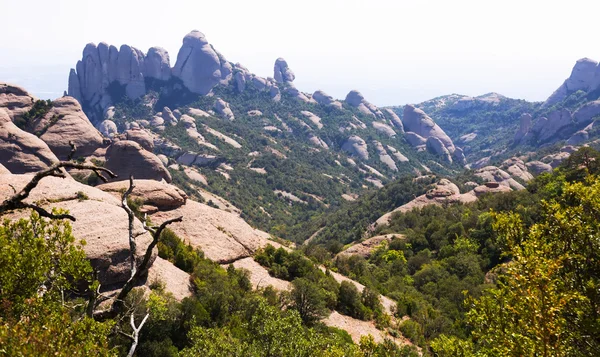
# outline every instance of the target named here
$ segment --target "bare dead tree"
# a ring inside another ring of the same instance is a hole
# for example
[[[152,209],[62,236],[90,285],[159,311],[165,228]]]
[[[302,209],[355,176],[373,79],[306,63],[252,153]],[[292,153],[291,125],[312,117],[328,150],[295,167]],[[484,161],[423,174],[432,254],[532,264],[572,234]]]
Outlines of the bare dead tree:
[[[132,329],[132,334],[127,334],[121,331],[119,331],[120,334],[132,340],[132,344],[128,353],[127,357],[132,357],[138,344],[139,340],[139,333],[143,327],[149,317],[149,313],[146,314],[140,323],[136,328],[135,323],[134,313],[130,313],[130,325]]]
[[[114,178],[118,177],[113,172],[105,168],[93,165],[76,163],[67,161],[61,161],[52,165],[47,169],[37,172],[29,182],[18,192],[0,204],[0,214],[10,211],[20,209],[31,209],[37,212],[40,216],[52,219],[68,219],[72,221],[76,221],[75,217],[68,214],[54,214],[37,205],[24,202],[29,196],[31,192],[40,182],[43,178],[51,176],[54,177],[66,178],[66,173],[60,169],[65,168],[70,168],[84,170],[91,170],[101,179],[105,182],[108,181],[102,173],[106,173],[109,177]]]

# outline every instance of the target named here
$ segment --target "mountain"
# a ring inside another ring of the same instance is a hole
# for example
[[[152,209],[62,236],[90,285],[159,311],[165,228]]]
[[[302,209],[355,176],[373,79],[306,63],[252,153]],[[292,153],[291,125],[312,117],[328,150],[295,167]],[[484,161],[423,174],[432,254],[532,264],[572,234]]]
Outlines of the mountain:
[[[152,151],[161,158],[176,183],[193,183],[227,199],[241,209],[243,217],[255,226],[288,239],[300,223],[321,212],[330,211],[369,190],[376,189],[402,175],[427,172],[458,173],[464,163],[461,151],[438,125],[432,131],[425,128],[431,124],[431,117],[415,115],[408,127],[417,132],[404,133],[405,123],[393,111],[377,108],[358,91],[350,91],[344,100],[336,100],[322,91],[303,93],[294,86],[295,75],[286,61],[279,57],[274,64],[273,77],[263,78],[253,74],[241,64],[228,62],[198,31],[191,31],[185,38],[172,68],[169,53],[155,46],[146,53],[127,45],[118,48],[103,43],[86,45],[82,58],[70,72],[68,94],[77,99],[94,126],[112,141],[130,137],[134,142],[144,136],[146,142],[153,144]],[[404,138],[423,134],[417,146]]]

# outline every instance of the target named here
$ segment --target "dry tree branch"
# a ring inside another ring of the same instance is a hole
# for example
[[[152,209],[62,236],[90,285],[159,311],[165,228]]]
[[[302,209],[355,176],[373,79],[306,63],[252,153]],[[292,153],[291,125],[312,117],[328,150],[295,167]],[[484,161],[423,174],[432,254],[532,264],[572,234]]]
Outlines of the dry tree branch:
[[[52,165],[47,169],[37,172],[29,182],[17,193],[0,204],[0,214],[17,209],[34,209],[40,216],[53,219],[68,219],[72,221],[77,220],[73,216],[66,214],[62,214],[56,215],[47,211],[39,206],[23,202],[27,198],[31,192],[40,182],[44,178],[50,176],[64,178],[67,176],[59,169],[64,168],[71,168],[85,170],[90,170],[94,172],[105,182],[108,180],[102,175],[103,172],[112,178],[118,177],[113,172],[105,168],[87,164],[82,164],[65,161],[61,161]]]
[[[137,245],[135,241],[134,228],[135,215],[127,203],[127,199],[135,187],[133,176],[130,176],[129,183],[129,187],[122,196],[122,207],[127,212],[129,221],[129,238],[130,250],[129,254],[131,269],[131,275],[115,299],[110,310],[96,314],[97,319],[101,320],[115,316],[124,310],[125,299],[132,289],[139,283],[140,279],[146,275],[150,266],[153,248],[158,244],[161,234],[168,225],[175,222],[180,222],[184,219],[182,216],[172,219],[167,220],[157,227],[148,227],[144,221],[143,224],[144,228],[152,234],[152,241],[147,247],[141,263],[137,267],[135,256]]]
[[[133,356],[139,340],[139,333],[146,322],[149,316],[149,313],[146,314],[140,324],[136,328],[135,324],[134,313],[131,313],[130,318],[130,324],[133,331],[131,336],[124,334],[132,339],[132,344],[128,353],[127,357],[131,357]]]

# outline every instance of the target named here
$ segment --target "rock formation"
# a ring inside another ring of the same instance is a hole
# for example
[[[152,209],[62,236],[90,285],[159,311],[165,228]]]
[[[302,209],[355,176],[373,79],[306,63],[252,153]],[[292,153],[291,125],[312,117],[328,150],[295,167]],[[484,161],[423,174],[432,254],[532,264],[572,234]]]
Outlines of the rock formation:
[[[218,98],[215,102],[214,107],[213,107],[218,114],[226,118],[226,119],[233,120],[235,119],[235,117],[229,105],[230,104],[226,102],[220,98]]]
[[[35,102],[35,98],[22,88],[17,86],[5,83],[0,83],[0,108],[5,108],[12,121],[16,117],[20,116],[29,111]]]
[[[98,125],[98,129],[100,133],[104,136],[108,138],[111,138],[119,133],[116,125],[112,120],[104,120]]]
[[[124,132],[127,141],[128,140],[133,141],[137,143],[144,149],[150,152],[152,152],[154,148],[154,141],[152,135],[147,131],[143,129],[137,128],[139,129],[131,129]]]
[[[389,169],[393,171],[397,171],[398,169],[395,162],[392,158],[387,152],[381,143],[377,141],[373,141],[375,148],[378,153],[380,161],[386,165]]]
[[[136,142],[127,140],[124,140],[113,143],[107,150],[105,167],[112,171],[120,177],[128,177],[133,174],[135,179],[145,179],[160,180],[164,179],[167,182],[171,182],[171,176],[169,172],[158,158],[152,153],[144,149]]]
[[[520,126],[518,130],[515,134],[513,140],[513,142],[515,145],[520,143],[521,141],[527,134],[531,128],[532,124],[532,117],[531,115],[527,113],[523,113],[520,118]]]
[[[408,142],[412,145],[417,147],[427,143],[427,147],[434,153],[443,157],[447,162],[452,162],[452,159],[461,164],[465,164],[465,158],[462,150],[457,150],[453,142],[443,130],[423,111],[411,105],[404,106],[403,123],[406,131],[405,136]],[[448,160],[448,155],[445,154],[447,150],[451,160]],[[430,140],[431,137],[436,138]]]
[[[85,240],[84,250],[92,265],[99,273],[98,278],[103,286],[126,282],[130,276],[129,243],[127,239],[128,233],[128,220],[126,212],[122,209],[120,199],[93,187],[78,183],[74,180],[54,177],[47,177],[40,181],[39,185],[32,191],[26,202],[42,202],[45,209],[50,209],[54,207],[66,209],[77,219],[72,223],[73,235],[79,240]],[[0,199],[4,200],[14,193],[9,184],[20,190],[31,179],[32,175],[0,175]],[[152,240],[150,235],[144,230],[140,221],[135,218],[134,225],[134,231],[137,246],[136,255],[138,259],[142,258],[148,245]],[[18,211],[9,218],[26,217],[30,212]],[[87,199],[79,199],[82,192]],[[157,254],[156,249],[152,257],[152,262]]]
[[[333,100],[335,99],[331,96],[320,90],[318,90],[313,93],[312,98],[318,103],[324,106],[328,106],[331,107],[342,110],[342,105],[339,101]]]
[[[384,108],[384,113],[386,116],[396,128],[400,133],[404,133],[404,127],[402,121],[392,109],[386,108],[385,110]]]
[[[393,137],[397,134],[396,133],[390,126],[384,123],[376,121],[372,121],[372,126],[379,132],[389,137]]]
[[[358,90],[353,90],[348,93],[346,97],[345,102],[351,106],[356,108],[362,113],[366,115],[371,116],[378,118],[384,118],[383,113],[374,105],[367,101],[364,97]]]
[[[275,62],[274,67],[274,78],[276,82],[280,83],[284,83],[293,82],[295,78],[293,71],[289,67],[286,61],[282,58],[278,58]]]
[[[583,58],[578,60],[572,70],[571,74],[559,88],[548,98],[544,104],[544,107],[549,107],[564,100],[566,98],[571,94],[579,90],[590,92],[600,88],[600,67],[597,61],[587,58]]]
[[[69,96],[56,99],[52,104],[52,108],[42,117],[36,119],[31,122],[31,129],[35,133],[45,142],[60,160],[67,160],[71,152],[71,142],[75,145],[76,149],[74,157],[85,157],[90,155],[100,147],[103,146],[103,138],[101,134],[91,123],[83,111],[79,103],[75,98]]]
[[[366,142],[359,136],[354,135],[349,137],[346,142],[342,145],[341,149],[347,152],[352,155],[356,156],[363,160],[369,160],[369,155]]]
[[[222,81],[231,78],[231,65],[225,61],[223,57],[218,54],[208,42],[201,31],[193,30],[183,38],[183,44],[178,53],[176,63],[172,70],[173,76],[180,78],[183,82],[187,89],[194,93],[205,95],[209,93],[213,87]]]
[[[39,171],[48,167],[59,160],[50,149],[47,144],[36,136],[20,129],[13,123],[6,109],[0,107],[0,161],[4,167],[14,174],[18,174]]]
[[[148,52],[144,61],[145,66],[144,71],[145,77],[153,78],[159,80],[163,81],[167,81],[171,78],[171,74],[170,59],[168,52],[164,49],[160,47],[151,47]]]

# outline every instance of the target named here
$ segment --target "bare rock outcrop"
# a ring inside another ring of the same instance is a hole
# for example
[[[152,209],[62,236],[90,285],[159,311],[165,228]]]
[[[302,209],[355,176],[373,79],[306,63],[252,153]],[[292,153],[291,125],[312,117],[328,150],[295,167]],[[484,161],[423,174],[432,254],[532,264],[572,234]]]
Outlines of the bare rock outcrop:
[[[356,108],[362,113],[366,115],[375,117],[383,119],[385,117],[381,111],[374,105],[367,101],[363,95],[357,90],[352,90],[346,95],[345,102],[351,106]]]
[[[199,31],[195,30],[185,36],[183,40],[183,44],[179,51],[176,63],[172,71],[173,76],[180,78],[187,89],[194,93],[205,95],[209,93],[215,85],[231,76],[231,68],[227,64],[222,55],[218,54],[208,42],[204,34]]]
[[[440,141],[450,154],[453,154],[455,150],[454,144],[445,132],[423,111],[411,105],[407,105],[404,107],[403,122],[405,130],[415,133],[425,139],[431,137],[435,137]]]
[[[513,140],[513,142],[515,145],[520,143],[521,141],[527,134],[531,128],[532,124],[532,116],[528,113],[523,113],[520,118],[520,126],[518,130],[515,134]]]
[[[567,109],[562,109],[551,112],[546,118],[540,118],[531,130],[537,137],[538,142],[545,142],[551,139],[556,135],[564,128],[570,126],[573,122],[571,112]]]
[[[447,148],[444,145],[440,139],[434,136],[427,137],[426,145],[427,149],[437,155],[443,158],[446,162],[451,163],[453,162],[451,155]]]
[[[107,148],[106,155],[106,168],[112,171],[120,177],[128,177],[133,174],[135,179],[150,179],[159,181],[163,179],[167,182],[171,182],[171,176],[169,172],[164,166],[159,158],[152,153],[142,148],[142,146],[135,142],[127,140],[123,140],[114,143]]]
[[[369,155],[366,142],[359,136],[354,135],[349,137],[346,142],[342,145],[341,149],[347,152],[352,155],[356,156],[363,160],[369,160]]]
[[[568,139],[566,143],[569,145],[579,145],[581,144],[589,139],[589,133],[585,130],[580,130],[575,133]]]
[[[600,67],[596,61],[588,58],[582,58],[576,62],[569,77],[565,81],[544,103],[544,107],[549,107],[564,100],[569,95],[579,90],[582,90],[586,92],[594,91],[600,87]]]
[[[234,120],[235,118],[234,114],[229,105],[230,104],[226,102],[220,98],[218,98],[215,102],[214,107],[215,111],[220,115],[224,117],[229,120]]]
[[[319,90],[318,90],[313,93],[312,98],[318,103],[324,106],[328,106],[331,107],[342,110],[342,106],[341,102],[335,100],[334,98],[323,91]]]
[[[151,47],[148,52],[144,61],[144,73],[145,77],[152,78],[163,81],[167,81],[170,79],[171,75],[170,58],[168,52],[164,49],[160,47]]]
[[[487,166],[477,170],[474,175],[482,179],[487,182],[495,182],[501,185],[506,186],[512,188],[516,190],[522,190],[526,188],[514,179],[505,171],[495,166]]]
[[[33,134],[24,131],[17,127],[12,121],[6,109],[0,107],[0,161],[11,173],[18,174],[39,171],[48,167],[59,160],[46,143]]]
[[[44,208],[49,209],[54,207],[66,209],[77,219],[71,223],[73,230],[73,235],[79,240],[85,240],[87,244],[83,248],[92,265],[99,273],[98,279],[103,286],[126,282],[130,276],[128,230],[128,220],[126,212],[120,207],[120,200],[105,192],[93,187],[78,183],[74,180],[48,177],[40,181],[39,185],[32,192],[26,202],[40,202]],[[31,179],[32,175],[0,175],[0,199],[4,200],[14,193],[9,184],[20,190]],[[152,238],[143,228],[141,222],[136,219],[134,223],[134,233],[137,245],[136,256],[140,260]],[[19,211],[8,218],[14,218],[28,216],[29,212]],[[87,199],[81,199],[83,193]],[[152,259],[156,257],[155,249]]]
[[[112,138],[114,136],[118,134],[118,129],[115,123],[111,120],[106,120],[102,121],[97,127],[100,133],[104,136],[108,138]]]
[[[409,159],[405,156],[399,151],[393,147],[392,147],[388,145],[387,148],[392,154],[392,155],[399,163],[409,162]]]
[[[150,152],[152,152],[154,148],[154,140],[152,136],[149,132],[144,129],[139,128],[137,129],[132,129],[128,130],[124,133],[127,140],[133,141],[137,143],[144,149]]]
[[[373,141],[375,148],[378,153],[380,161],[387,166],[390,170],[394,171],[398,171],[398,169],[395,162],[392,158],[387,152],[381,143],[377,141]]]
[[[527,165],[520,159],[516,157],[509,158],[511,159],[506,160],[502,163],[500,167],[510,174],[513,178],[517,178],[525,182],[527,182],[533,179],[533,174],[529,173]]]
[[[281,83],[293,82],[295,78],[293,71],[289,67],[285,59],[279,58],[275,61],[274,68],[274,78],[276,82]]]
[[[535,174],[539,174],[547,172],[552,172],[552,166],[546,163],[539,161],[530,161],[532,162],[527,162],[526,165],[529,170]]]
[[[400,133],[404,133],[404,126],[401,120],[398,116],[392,109],[386,108],[384,111],[385,116],[389,119],[394,126]]]
[[[0,108],[6,108],[8,113],[12,120],[16,117],[23,115],[31,109],[35,101],[35,98],[22,88],[18,86],[5,83],[0,83]]]
[[[591,122],[596,118],[600,116],[600,100],[595,100],[597,101],[592,101],[585,104],[575,111],[573,115],[574,120],[579,124],[585,125]]]
[[[336,255],[336,257],[345,256],[351,256],[355,255],[360,256],[367,259],[371,256],[372,251],[379,247],[380,245],[388,243],[395,237],[401,239],[405,237],[402,235],[388,234],[386,235],[374,236],[363,241],[352,245],[346,249]]]
[[[186,203],[187,199],[187,195],[180,189],[172,185],[154,180],[135,179],[135,187],[130,196],[133,199],[139,199],[145,205],[153,206],[160,210],[168,210],[180,207]],[[121,198],[122,194],[129,186],[129,180],[123,180],[99,185],[95,187],[109,193],[119,199]]]
[[[417,147],[424,146],[426,143],[427,139],[416,133],[410,131],[406,131],[408,132],[405,132],[405,138],[409,144],[413,146],[413,147]]]
[[[152,221],[161,222],[165,220],[181,216],[185,217],[184,221],[168,226],[187,243],[202,250],[207,258],[220,263],[229,263],[252,255],[256,250],[269,244],[280,246],[276,243],[269,240],[269,234],[251,227],[241,218],[236,214],[217,209],[194,201],[188,200],[184,205],[172,210],[151,214]]]
[[[68,159],[71,152],[70,142],[76,146],[75,157],[84,157],[90,155],[99,148],[103,146],[103,139],[102,135],[91,123],[83,111],[78,101],[72,97],[66,96],[57,99],[52,102],[52,108],[43,117],[35,119],[31,124],[33,133],[41,134],[39,137],[46,143],[59,159],[64,160]]]
[[[376,121],[372,121],[372,126],[379,132],[387,136],[392,137],[396,136],[396,133],[392,127],[384,123]]]

